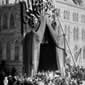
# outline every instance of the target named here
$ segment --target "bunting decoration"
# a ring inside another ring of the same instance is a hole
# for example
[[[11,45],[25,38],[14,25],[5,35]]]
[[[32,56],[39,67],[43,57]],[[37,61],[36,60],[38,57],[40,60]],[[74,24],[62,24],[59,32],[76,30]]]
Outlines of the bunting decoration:
[[[41,23],[40,19],[41,11],[41,10],[43,6],[42,5],[43,1],[41,0],[27,0],[26,5],[27,6],[25,19],[25,23],[28,23],[29,25],[32,29],[33,30],[38,31],[39,27]]]
[[[29,24],[31,28],[37,32],[40,26],[41,23],[41,21],[40,21],[40,16],[41,16],[41,14],[46,14],[49,15],[49,17],[51,17],[54,20],[52,21],[52,26],[55,27],[56,24],[56,22],[55,22],[55,16],[57,14],[56,12],[58,11],[56,11],[57,9],[56,10],[52,2],[52,0],[28,0],[26,5],[27,5],[27,9],[26,10],[25,22]],[[48,11],[51,11],[51,14]],[[27,4],[28,4],[28,5]],[[54,15],[54,16],[53,16]]]

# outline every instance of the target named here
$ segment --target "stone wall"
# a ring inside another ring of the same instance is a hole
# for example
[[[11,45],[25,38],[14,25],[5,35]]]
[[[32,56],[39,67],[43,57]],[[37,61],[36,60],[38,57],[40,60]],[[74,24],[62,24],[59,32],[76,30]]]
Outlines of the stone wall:
[[[14,67],[20,72],[22,72],[22,65],[23,67],[22,62],[22,53],[23,55],[22,50],[22,43],[21,28],[21,17],[20,13],[21,13],[20,9],[20,5],[19,4],[15,4],[13,5],[8,5],[0,6],[0,18],[1,16],[0,21],[1,21],[0,24],[0,40],[2,51],[1,53],[0,51],[0,62],[3,60],[5,60],[10,70],[12,67]],[[17,46],[19,47],[18,53],[16,55],[15,51],[16,52],[15,50],[18,48],[16,47],[15,49],[16,43],[17,40],[18,44]],[[3,21],[4,19],[5,14],[7,17],[7,23]],[[7,26],[7,28],[3,28],[4,22]],[[9,47],[7,46],[9,43]],[[16,57],[14,56],[19,55]],[[8,50],[10,51],[7,51]]]

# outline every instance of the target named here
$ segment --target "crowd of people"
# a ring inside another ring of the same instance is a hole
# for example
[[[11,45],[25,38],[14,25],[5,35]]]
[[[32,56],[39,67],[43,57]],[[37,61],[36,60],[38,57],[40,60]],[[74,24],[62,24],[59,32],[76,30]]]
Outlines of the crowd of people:
[[[9,69],[5,61],[3,60],[0,65],[0,85],[5,85],[5,82],[6,84],[8,80],[10,80],[11,76],[10,78],[10,74],[12,77],[16,75],[17,72],[16,71],[15,67],[13,67],[12,66],[11,71]],[[10,85],[12,85],[11,83]]]
[[[62,77],[60,72],[58,71],[48,71],[50,70],[46,71],[39,72],[34,75],[29,77],[25,74],[26,75],[18,74],[15,68],[12,68],[11,72],[9,73],[6,66],[5,67],[5,63],[3,62],[0,67],[0,85],[85,85],[85,84],[83,84],[84,79],[85,81],[85,69],[83,67],[75,66],[71,66],[65,69],[65,75],[66,76]]]

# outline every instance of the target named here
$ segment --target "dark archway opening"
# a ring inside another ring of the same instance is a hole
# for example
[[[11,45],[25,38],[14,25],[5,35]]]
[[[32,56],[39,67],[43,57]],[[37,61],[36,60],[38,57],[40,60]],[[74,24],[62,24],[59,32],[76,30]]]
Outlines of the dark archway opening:
[[[39,64],[38,71],[49,71],[47,70],[51,71],[54,70],[58,70],[58,68],[56,56],[57,55],[56,52],[56,46],[53,39],[51,34],[50,33],[48,26],[46,24],[46,28],[43,41],[40,46],[40,53]]]

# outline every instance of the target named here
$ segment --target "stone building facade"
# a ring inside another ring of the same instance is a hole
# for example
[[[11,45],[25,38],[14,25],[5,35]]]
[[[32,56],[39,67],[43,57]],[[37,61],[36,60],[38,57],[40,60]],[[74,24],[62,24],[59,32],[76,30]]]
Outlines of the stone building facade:
[[[22,70],[22,54],[23,56],[22,49],[22,43],[21,28],[21,18],[20,13],[21,13],[20,9],[20,5],[19,4],[16,4],[12,5],[8,5],[0,6],[0,64],[3,59],[4,61],[5,59],[6,63],[10,69],[13,67],[15,67],[20,73]]]
[[[80,3],[78,2],[75,3],[74,1],[79,1],[77,0],[54,0],[55,6],[55,7],[57,10],[59,14],[58,18],[59,18],[61,24],[64,32],[66,35],[66,49],[67,55],[70,59],[71,60],[71,64],[73,64],[74,61],[76,65],[79,65],[85,67],[85,1],[83,0]],[[56,29],[60,29],[61,33],[61,36],[63,36],[63,33],[60,25],[59,24],[56,28]],[[57,18],[56,16],[56,20],[58,20]],[[62,40],[61,43],[63,42]]]

